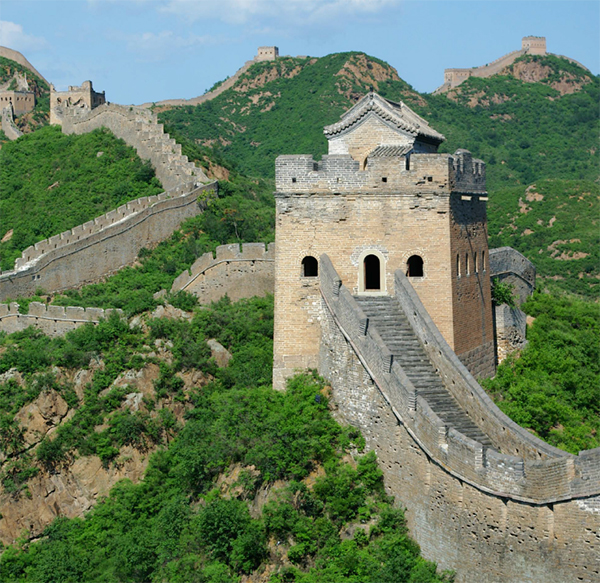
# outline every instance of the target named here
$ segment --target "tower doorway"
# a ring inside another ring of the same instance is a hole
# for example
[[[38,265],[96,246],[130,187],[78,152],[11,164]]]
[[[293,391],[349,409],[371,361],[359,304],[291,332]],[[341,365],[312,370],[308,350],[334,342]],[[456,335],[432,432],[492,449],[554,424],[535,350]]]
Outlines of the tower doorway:
[[[381,279],[380,258],[372,254],[366,256],[364,260],[364,287],[365,291],[381,291]]]

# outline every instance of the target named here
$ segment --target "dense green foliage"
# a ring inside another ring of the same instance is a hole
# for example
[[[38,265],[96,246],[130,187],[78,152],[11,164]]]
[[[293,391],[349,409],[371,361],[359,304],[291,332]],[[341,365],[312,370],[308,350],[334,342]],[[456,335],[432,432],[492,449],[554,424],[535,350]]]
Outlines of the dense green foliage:
[[[230,89],[213,100],[195,107],[174,108],[158,114],[163,121],[183,138],[210,146],[223,159],[252,175],[273,176],[275,157],[280,154],[311,153],[317,157],[326,152],[326,140],[322,134],[322,126],[337,121],[339,115],[372,86],[385,98],[404,101],[448,138],[439,151],[453,152],[458,148],[467,148],[487,163],[488,187],[490,191],[489,216],[491,246],[507,244],[517,248],[538,265],[538,273],[545,277],[562,277],[553,285],[557,289],[597,297],[599,268],[597,237],[597,178],[600,153],[598,149],[600,82],[580,67],[556,56],[521,58],[518,64],[543,68],[546,74],[536,83],[527,83],[511,75],[470,79],[447,95],[420,95],[398,78],[387,64],[359,53],[340,53],[317,59],[284,59],[256,64]],[[534,204],[534,211],[526,215],[519,212],[518,201],[526,198],[526,187],[533,183],[546,192],[543,204]],[[584,250],[589,257],[571,261],[568,268],[547,248],[558,240],[568,240],[569,253]],[[573,85],[577,91],[563,96],[557,88],[561,82]],[[555,236],[558,230],[577,233],[577,237]],[[570,197],[576,193],[592,193],[583,201]],[[525,229],[534,230],[535,236],[521,236]],[[553,228],[547,226],[554,215]]]
[[[521,187],[499,189],[490,201],[490,215],[489,230],[492,234],[489,241],[490,247],[510,246],[518,250],[531,260],[536,267],[539,279],[543,279],[546,287],[557,292],[566,289],[571,292],[597,299],[600,283],[600,188],[597,182],[585,180],[566,180],[555,179],[538,181],[526,190]]]
[[[518,357],[510,357],[500,365],[494,379],[484,381],[484,385],[501,409],[517,423],[532,430],[539,436],[553,445],[574,453],[600,446],[600,309],[597,303],[586,302],[572,297],[556,297],[545,293],[538,292],[523,305],[526,312],[536,318],[527,335],[529,343]]]
[[[0,244],[1,266],[3,270],[12,268],[16,257],[28,246],[90,220],[131,200],[160,193],[162,189],[149,163],[141,161],[134,150],[105,130],[97,130],[85,135],[63,135],[59,127],[47,127],[4,145],[0,151],[0,234],[5,235],[11,228],[14,232],[9,240]]]
[[[7,350],[0,358],[3,370],[10,365],[32,375],[32,379],[50,378],[47,371],[52,364],[79,363],[102,357],[107,367],[97,369],[76,415],[35,451],[42,466],[69,462],[61,453],[67,431],[78,437],[73,443],[80,455],[99,455],[109,464],[124,443],[144,447],[142,440],[153,433],[120,410],[121,394],[99,392],[122,366],[131,367],[152,339],[170,339],[173,343],[173,365],[161,364],[161,378],[156,382],[157,400],[162,390],[189,403],[185,422],[169,445],[153,455],[144,480],[136,486],[124,480],[83,519],[58,519],[46,529],[42,541],[8,547],[0,558],[0,581],[15,582],[127,581],[184,583],[233,582],[277,556],[286,555],[295,566],[275,569],[271,581],[395,582],[431,583],[451,580],[451,575],[437,575],[435,566],[419,557],[419,548],[407,535],[403,514],[384,493],[381,472],[372,453],[351,464],[340,461],[347,450],[365,445],[357,430],[340,427],[330,416],[322,382],[313,374],[293,378],[285,394],[269,388],[272,362],[272,298],[230,303],[225,299],[208,309],[197,309],[193,321],[151,320],[148,337],[115,318],[97,327],[86,326],[58,340],[45,339],[48,356],[44,362],[35,359],[40,335],[29,332],[3,338]],[[191,365],[215,376],[213,381],[184,395],[174,373]],[[218,369],[207,357],[205,338],[216,336],[234,355],[228,369]],[[271,494],[264,510],[250,512],[250,503],[259,490],[267,492],[278,479],[289,483]],[[35,391],[29,386],[19,395],[6,396],[0,403],[7,413],[33,398]],[[215,489],[216,480],[238,467],[240,471],[227,489]],[[172,429],[158,415],[145,418],[156,425],[155,433]],[[354,537],[343,541],[340,533],[352,527]],[[102,421],[108,428],[99,433],[93,430]],[[83,424],[79,420],[85,413],[90,418]],[[113,364],[121,353],[121,364]]]

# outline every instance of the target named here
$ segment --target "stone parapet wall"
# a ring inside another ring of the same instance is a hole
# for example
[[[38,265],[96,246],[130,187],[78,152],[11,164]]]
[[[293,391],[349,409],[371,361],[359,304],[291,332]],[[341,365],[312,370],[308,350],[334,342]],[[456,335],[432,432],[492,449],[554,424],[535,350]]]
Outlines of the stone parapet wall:
[[[256,61],[254,60],[249,60],[232,76],[224,81],[214,90],[197,97],[189,99],[168,99],[155,102],[151,102],[145,103],[140,106],[142,108],[149,108],[153,106],[183,106],[188,105],[193,106],[198,105],[213,99],[232,87],[238,80]]]
[[[505,304],[494,307],[494,312],[496,335],[496,352],[498,365],[504,361],[507,356],[513,352],[522,350],[527,345],[526,334],[526,314],[518,308],[512,308]]]
[[[532,294],[535,287],[536,271],[534,264],[518,251],[510,247],[500,247],[502,248],[491,249],[489,253],[489,266],[492,278],[496,278],[502,282],[513,285],[517,303],[520,305]]]
[[[19,304],[13,301],[9,304],[0,304],[0,330],[9,334],[20,331],[32,326],[40,330],[45,334],[52,337],[61,336],[70,331],[87,323],[97,323],[103,319],[108,319],[114,312],[122,318],[123,312],[119,309],[109,309],[73,307],[67,307],[48,305],[38,302],[30,302],[27,315],[19,312]]]
[[[412,154],[407,168],[407,157],[368,158],[366,169],[360,170],[360,163],[348,155],[324,155],[319,163],[309,155],[289,155],[279,156],[276,161],[276,188],[279,193],[312,193],[323,192],[346,193],[368,192],[374,194],[401,191],[405,194],[462,192],[485,195],[485,165],[482,161],[473,159],[469,151],[459,150],[452,156],[448,154]]]
[[[7,47],[0,46],[0,57],[6,58],[12,60],[16,62],[20,65],[32,72],[49,85],[48,81],[43,77],[23,55],[19,52],[14,50]]]
[[[91,110],[87,108],[57,106],[53,108],[56,120],[61,124],[64,134],[83,134],[105,126],[116,136],[135,148],[141,158],[150,160],[163,187],[168,190],[178,187],[180,184],[192,182],[196,185],[210,181],[201,169],[191,162],[181,152],[181,146],[166,133],[162,124],[158,124],[156,116],[148,111],[137,107],[128,107],[109,103],[105,103]]]
[[[39,243],[32,248],[28,248],[17,262],[15,270],[0,274],[0,300],[31,295],[40,287],[49,292],[55,292],[95,282],[101,278],[133,262],[141,248],[151,246],[169,237],[182,221],[196,215],[206,207],[206,200],[216,194],[216,182],[196,188],[186,185],[172,191],[174,196],[164,193],[155,197],[148,197],[134,201],[93,221]]]
[[[427,558],[434,560],[443,568],[457,569],[457,583],[469,583],[475,580],[487,583],[502,583],[506,581],[562,583],[573,580],[592,582],[600,575],[600,557],[596,550],[600,540],[600,449],[585,451],[576,456],[557,450],[533,437],[506,418],[477,392],[482,391],[456,357],[449,358],[440,338],[436,338],[415,293],[398,293],[399,302],[436,367],[444,360],[449,361],[439,372],[448,386],[463,383],[467,398],[482,403],[480,411],[465,405],[475,422],[475,414],[490,417],[488,424],[501,428],[492,440],[503,446],[506,441],[508,454],[487,448],[446,426],[417,392],[349,293],[343,286],[327,257],[322,255],[320,265],[321,290],[323,301],[321,319],[322,335],[319,370],[332,384],[337,414],[344,421],[360,428],[367,442],[367,447],[376,451],[388,491],[407,506],[406,514],[409,527]],[[511,455],[510,451],[520,438],[524,454]],[[457,400],[464,400],[460,390],[454,390]],[[512,433],[511,437],[503,440],[502,433]]]
[[[211,252],[205,254],[196,260],[189,270],[184,271],[174,282],[171,291],[175,292],[183,290],[198,296],[200,303],[205,304],[215,301],[226,295],[233,301],[254,296],[263,296],[274,291],[275,244],[271,243],[267,246],[262,243],[245,243],[240,250],[240,244],[225,245],[217,247],[215,255]]]
[[[1,126],[2,130],[11,141],[15,140],[22,136],[23,134],[17,127],[14,122],[14,115],[12,106],[13,105],[9,104],[2,109]]]
[[[338,276],[327,256],[321,256],[321,292],[328,308],[357,351],[368,373],[382,390],[386,398],[428,453],[439,463],[462,479],[489,493],[532,503],[545,504],[561,500],[600,494],[600,481],[594,480],[600,473],[600,449],[586,451],[574,456],[551,446],[533,436],[512,421],[499,410],[454,354],[434,325],[402,271],[396,272],[396,297],[433,364],[438,370],[447,389],[469,416],[503,453],[487,448],[446,426],[429,407],[421,396],[417,396],[414,388],[375,330],[369,329],[368,320]]]

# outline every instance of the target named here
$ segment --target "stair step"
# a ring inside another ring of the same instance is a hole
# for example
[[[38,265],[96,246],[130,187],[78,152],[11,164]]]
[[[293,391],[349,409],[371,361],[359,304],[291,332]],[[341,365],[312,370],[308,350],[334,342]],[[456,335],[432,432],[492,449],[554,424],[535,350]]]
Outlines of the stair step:
[[[417,390],[418,395],[422,396],[444,423],[487,447],[493,447],[491,440],[473,421],[459,405],[443,384],[441,378],[429,359],[425,350],[413,330],[406,316],[392,297],[357,296],[355,300],[369,319],[369,326],[374,328],[402,368]]]

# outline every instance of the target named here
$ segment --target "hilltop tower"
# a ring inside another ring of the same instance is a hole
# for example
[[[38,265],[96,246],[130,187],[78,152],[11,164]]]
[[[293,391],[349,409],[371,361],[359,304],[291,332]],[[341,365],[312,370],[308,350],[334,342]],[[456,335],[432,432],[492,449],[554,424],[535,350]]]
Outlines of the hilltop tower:
[[[495,365],[487,238],[485,164],[465,150],[458,150],[454,155],[437,153],[438,146],[445,138],[404,103],[394,103],[371,91],[342,116],[340,122],[323,128],[329,143],[329,153],[318,162],[309,155],[279,156],[276,161],[276,239],[274,361],[274,387],[284,389],[286,379],[298,369],[319,367],[321,300],[319,288],[319,259],[322,254],[328,255],[346,287],[356,295],[392,295],[394,271],[403,269],[437,327],[465,365],[480,377],[493,374]]]
[[[66,107],[78,108],[91,110],[106,102],[105,92],[97,92],[93,89],[92,82],[88,80],[83,82],[81,86],[69,86],[67,91],[57,91],[52,84],[50,88],[50,123],[60,125],[62,120],[62,109]]]

